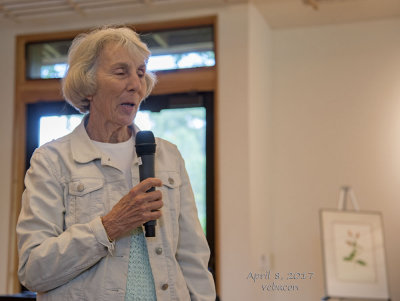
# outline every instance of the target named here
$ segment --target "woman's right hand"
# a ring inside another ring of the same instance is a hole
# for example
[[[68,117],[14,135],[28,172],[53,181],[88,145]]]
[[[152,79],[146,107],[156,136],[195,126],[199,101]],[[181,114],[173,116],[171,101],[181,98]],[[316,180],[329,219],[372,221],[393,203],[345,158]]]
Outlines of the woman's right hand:
[[[110,240],[114,240],[125,234],[125,233],[142,225],[147,221],[159,219],[162,215],[160,210],[163,205],[161,191],[157,190],[149,192],[146,192],[153,187],[158,187],[162,186],[161,180],[157,178],[147,178],[131,189],[129,193],[122,198],[112,209],[108,214],[102,217],[102,222]]]

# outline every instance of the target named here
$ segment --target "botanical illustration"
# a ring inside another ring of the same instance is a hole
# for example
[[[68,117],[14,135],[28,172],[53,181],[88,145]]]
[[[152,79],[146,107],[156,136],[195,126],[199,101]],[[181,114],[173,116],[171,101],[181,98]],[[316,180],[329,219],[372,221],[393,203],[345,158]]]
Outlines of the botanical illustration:
[[[372,229],[370,225],[365,223],[334,222],[333,226],[334,240],[335,245],[336,271],[337,279],[342,281],[359,283],[374,282],[376,279],[376,269],[373,258],[374,258],[374,253]]]
[[[343,260],[346,261],[361,265],[361,266],[365,266],[367,265],[366,261],[361,258],[363,250],[362,246],[359,242],[360,236],[360,232],[353,233],[350,229],[346,232],[348,236],[345,242],[347,245],[351,247],[350,253],[346,256],[343,257]]]

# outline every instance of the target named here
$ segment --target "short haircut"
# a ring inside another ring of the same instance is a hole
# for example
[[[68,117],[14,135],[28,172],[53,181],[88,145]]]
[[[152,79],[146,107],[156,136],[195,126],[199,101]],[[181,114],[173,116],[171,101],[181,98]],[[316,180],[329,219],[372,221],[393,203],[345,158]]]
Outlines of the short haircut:
[[[128,27],[106,26],[94,30],[88,33],[83,33],[77,36],[73,41],[68,53],[68,63],[69,67],[67,73],[62,81],[62,87],[64,98],[73,106],[83,113],[90,111],[90,104],[87,97],[96,93],[97,88],[96,69],[97,65],[96,63],[105,45],[110,42],[114,42],[118,45],[124,47],[135,56],[141,56],[146,62],[151,54],[146,44],[141,41],[139,35],[134,31]],[[149,96],[156,82],[156,76],[152,73],[146,70],[145,79],[147,88],[144,99]]]

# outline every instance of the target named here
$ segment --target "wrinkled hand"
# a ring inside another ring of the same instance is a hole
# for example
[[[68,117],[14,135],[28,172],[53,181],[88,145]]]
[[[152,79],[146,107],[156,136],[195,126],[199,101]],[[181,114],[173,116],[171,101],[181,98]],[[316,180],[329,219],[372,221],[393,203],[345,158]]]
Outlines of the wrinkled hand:
[[[161,211],[159,210],[163,205],[161,191],[157,190],[147,193],[145,192],[154,187],[160,187],[162,184],[161,180],[156,178],[147,178],[131,189],[129,193],[122,198],[112,209],[108,214],[102,217],[102,221],[109,238],[113,240],[117,239],[128,231],[134,229],[148,221],[159,219],[161,216]]]

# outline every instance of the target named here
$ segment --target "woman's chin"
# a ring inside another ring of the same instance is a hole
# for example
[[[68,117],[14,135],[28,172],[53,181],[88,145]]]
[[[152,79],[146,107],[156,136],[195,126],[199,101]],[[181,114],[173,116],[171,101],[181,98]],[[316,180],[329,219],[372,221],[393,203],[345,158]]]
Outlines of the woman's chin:
[[[121,112],[118,116],[118,123],[122,125],[128,126],[132,124],[134,119],[135,119],[136,115],[136,110],[132,111],[126,112]]]

